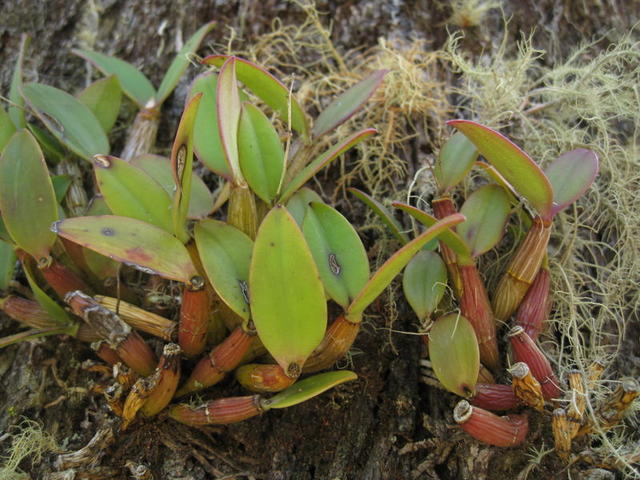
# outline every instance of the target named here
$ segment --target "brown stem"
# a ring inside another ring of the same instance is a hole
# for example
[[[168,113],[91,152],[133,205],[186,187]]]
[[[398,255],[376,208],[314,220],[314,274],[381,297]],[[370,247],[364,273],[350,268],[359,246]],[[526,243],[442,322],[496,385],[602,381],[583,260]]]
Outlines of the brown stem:
[[[458,269],[457,257],[453,250],[440,240],[439,244],[442,257],[445,263],[454,292],[458,300],[462,296],[464,285]],[[440,220],[457,212],[457,210],[450,196],[444,196],[432,201],[432,207],[436,218]]]
[[[295,382],[297,377],[288,376],[279,365],[275,364],[261,365],[263,364],[249,364],[240,367],[235,371],[236,378],[243,387],[254,392],[278,392],[290,386]]]
[[[517,408],[520,403],[518,398],[514,393],[512,388],[508,385],[497,384],[477,383],[475,388],[476,392],[475,396],[470,399],[470,403],[478,407],[488,410],[498,410],[496,411],[511,410]]]
[[[190,356],[195,356],[201,354],[204,350],[206,346],[209,319],[211,307],[210,298],[206,289],[194,290],[187,286],[184,286],[180,314],[180,318],[178,336],[178,341],[183,351]]]
[[[463,400],[456,405],[454,412],[454,420],[469,434],[481,442],[491,445],[502,447],[511,447],[522,444],[528,432],[528,417],[525,415],[513,415],[500,417],[479,407],[473,407],[467,401]]]
[[[140,155],[150,153],[155,144],[160,116],[159,110],[155,108],[142,108],[137,114],[127,137],[126,143],[121,155],[122,160],[130,161]]]
[[[236,397],[224,398],[210,401],[197,407],[192,407],[186,404],[179,404],[172,407],[169,411],[169,416],[175,420],[182,423],[193,426],[210,425],[216,425],[236,423],[260,414],[263,410],[260,405],[260,396],[244,396],[242,397]]]
[[[330,326],[320,344],[306,361],[303,367],[303,373],[313,373],[331,367],[336,361],[344,356],[351,347],[359,331],[360,326],[360,322],[354,323],[347,320],[346,316],[340,315]]]
[[[550,270],[546,267],[542,265],[535,278],[533,283],[527,292],[517,311],[515,320],[517,325],[521,326],[532,339],[536,340],[543,329],[551,307],[551,300],[549,295],[550,283]]]

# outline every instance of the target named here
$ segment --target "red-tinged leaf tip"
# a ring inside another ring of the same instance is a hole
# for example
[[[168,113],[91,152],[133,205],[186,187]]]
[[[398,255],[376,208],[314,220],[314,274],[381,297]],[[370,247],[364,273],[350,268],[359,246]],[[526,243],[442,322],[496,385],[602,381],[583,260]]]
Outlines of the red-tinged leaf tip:
[[[523,150],[502,134],[490,128],[475,122],[466,120],[451,120],[446,124],[463,132],[476,146],[478,150],[500,173],[516,190],[523,197],[545,218],[550,215],[553,199],[553,192],[550,182],[537,164]]]

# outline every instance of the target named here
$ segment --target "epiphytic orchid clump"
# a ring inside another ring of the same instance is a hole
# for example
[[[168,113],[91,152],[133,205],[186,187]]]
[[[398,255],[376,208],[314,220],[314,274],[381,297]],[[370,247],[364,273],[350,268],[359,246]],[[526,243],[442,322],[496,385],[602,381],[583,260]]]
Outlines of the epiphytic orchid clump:
[[[336,140],[333,131],[362,107],[384,79],[385,71],[376,71],[340,95],[312,123],[291,90],[261,66],[233,56],[215,55],[202,60],[211,68],[193,81],[168,159],[151,153],[161,107],[212,24],[207,24],[195,33],[175,59],[157,91],[139,71],[123,61],[93,52],[77,51],[106,75],[75,96],[46,85],[22,83],[20,60],[10,98],[24,109],[17,116],[0,109],[0,201],[3,275],[1,309],[31,329],[0,341],[2,345],[40,336],[64,333],[92,343],[98,357],[114,368],[114,383],[100,388],[125,429],[139,417],[151,417],[168,408],[170,418],[192,425],[233,423],[272,409],[294,405],[357,376],[351,371],[326,372],[297,380],[306,374],[328,369],[349,350],[358,333],[365,309],[424,246],[465,218],[456,213],[440,220],[396,252],[372,276],[363,243],[347,219],[304,185],[321,169],[376,131],[368,128]],[[140,108],[122,156],[111,156],[108,135],[118,115],[122,92]],[[214,385],[232,372],[245,389],[260,394],[218,399],[196,406],[171,402]],[[215,196],[194,172],[194,156],[224,183]],[[12,278],[16,255],[20,259],[29,289]],[[328,298],[341,308],[336,318],[329,318]],[[60,177],[49,173],[60,165],[65,166]],[[91,169],[90,179],[82,179],[82,169]],[[332,146],[320,151],[328,138]]]

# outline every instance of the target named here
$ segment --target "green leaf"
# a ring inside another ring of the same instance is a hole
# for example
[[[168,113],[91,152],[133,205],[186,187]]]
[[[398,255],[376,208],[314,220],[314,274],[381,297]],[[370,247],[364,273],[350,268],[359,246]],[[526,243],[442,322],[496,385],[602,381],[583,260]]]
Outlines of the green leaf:
[[[32,123],[28,123],[27,126],[28,129],[36,139],[42,150],[47,160],[51,163],[56,164],[65,157],[67,153],[64,148],[56,138],[45,130]]]
[[[332,130],[343,123],[362,107],[366,101],[370,98],[381,83],[388,70],[376,70],[364,79],[354,85],[334,99],[329,105],[316,119],[312,131],[312,135],[316,138]]]
[[[75,335],[74,331],[78,329],[73,324],[72,326],[52,327],[41,329],[33,329],[22,331],[16,334],[0,338],[0,349],[4,348],[11,345],[26,341],[30,341],[47,336],[59,335],[62,334]]]
[[[374,129],[366,129],[352,135],[342,142],[333,146],[327,151],[312,161],[293,178],[280,195],[281,201],[285,202],[300,188],[320,170],[338,157],[369,136],[378,132]]]
[[[599,169],[599,163],[597,155],[591,150],[581,148],[570,151],[560,156],[545,169],[545,174],[549,180],[552,186],[554,195],[551,214],[554,215],[566,208],[582,196],[594,181]]]
[[[443,242],[453,250],[459,258],[471,260],[471,251],[462,238],[452,229],[446,230],[439,235],[438,240]],[[439,221],[434,217],[419,209],[399,202],[393,202],[392,205],[394,208],[398,208],[406,212],[426,227],[429,228],[436,224]]]
[[[34,298],[43,309],[57,322],[63,325],[67,325],[73,322],[64,308],[60,306],[57,302],[47,295],[43,289],[38,284],[34,270],[34,262],[28,257],[22,264],[24,272],[32,292]]]
[[[244,233],[231,225],[215,220],[203,220],[197,224],[194,231],[196,244],[203,266],[213,288],[226,305],[243,319],[248,320],[250,316],[248,287],[249,283],[249,270],[253,245],[253,241]]]
[[[303,187],[290,198],[286,205],[287,209],[291,214],[300,228],[302,228],[304,218],[308,207],[312,202],[323,203],[321,197],[314,191],[307,187]]]
[[[501,238],[510,213],[510,202],[507,194],[502,187],[495,185],[485,185],[468,197],[460,211],[467,219],[457,226],[456,230],[471,250],[471,256],[476,257],[489,250],[495,246]]]
[[[141,169],[119,158],[105,155],[94,156],[94,169],[97,185],[110,210],[116,215],[133,218],[152,224],[169,232],[173,232],[173,226],[171,214],[171,199],[163,187]]]
[[[347,316],[352,321],[360,321],[363,312],[366,307],[374,301],[391,282],[396,275],[402,270],[415,254],[419,251],[430,241],[457,224],[464,220],[464,216],[460,214],[454,214],[439,221],[413,240],[405,245],[390,257],[378,270],[372,277],[349,306],[347,310]]]
[[[326,329],[327,309],[324,291],[315,263],[303,235],[292,217],[283,206],[276,206],[265,217],[257,233],[250,269],[250,280],[251,312],[259,336],[268,351],[288,375],[293,376],[299,374],[306,359],[322,340]]]
[[[56,239],[55,235],[49,230],[49,226],[58,218],[55,195],[44,159],[37,142],[29,132],[23,129],[13,135],[3,151],[0,161],[0,209],[7,231],[18,246],[39,260],[48,258],[50,250]]]
[[[447,273],[445,264],[439,255],[435,252],[423,250],[417,253],[408,264],[403,275],[403,289],[405,297],[416,314],[421,321],[428,319],[437,308],[445,293],[447,282]]]
[[[13,245],[4,241],[0,240],[0,291],[3,291],[7,289],[13,276],[17,259]]]
[[[357,233],[345,217],[331,207],[322,203],[313,203],[308,207],[303,223],[303,232],[314,259],[324,286],[330,297],[345,309],[369,280],[369,264],[366,251]]]
[[[217,114],[219,120],[218,125],[221,142],[227,163],[234,183],[240,185],[245,182],[240,169],[238,154],[238,127],[241,109],[236,77],[236,61],[235,57],[230,57],[221,68],[218,79],[216,97]]]
[[[199,93],[203,94],[195,120],[194,131],[194,150],[199,160],[215,173],[227,179],[231,179],[231,172],[225,158],[224,150],[221,142],[218,124],[218,116],[216,102],[218,75],[213,72],[207,72],[197,77],[192,84],[188,97],[189,99]]]
[[[243,103],[238,130],[238,144],[239,164],[243,175],[254,193],[269,205],[277,195],[284,174],[285,164],[285,153],[278,134],[271,122],[258,108],[251,104]]]
[[[113,75],[94,82],[82,91],[76,95],[77,99],[91,110],[100,123],[105,133],[108,133],[114,125],[117,119],[121,105],[122,91],[117,77]]]
[[[154,87],[144,74],[131,64],[123,60],[96,52],[77,49],[72,52],[93,64],[105,75],[116,75],[125,94],[141,108],[148,106],[149,101],[154,99],[156,93]]]
[[[130,163],[146,172],[152,178],[171,196],[175,193],[175,183],[169,158],[151,154],[144,154],[133,159]],[[214,203],[213,195],[200,177],[194,172],[192,172],[191,195],[189,203],[189,208],[188,217],[196,219],[204,218],[212,211]]]
[[[446,192],[459,183],[467,174],[473,166],[478,156],[478,152],[474,144],[461,132],[457,132],[443,145],[440,151],[434,167],[434,174],[441,192]]]
[[[186,229],[186,221],[189,209],[189,202],[191,197],[193,164],[193,128],[197,112],[202,95],[198,94],[189,100],[183,112],[174,141],[171,154],[171,168],[176,188],[173,200],[173,206],[172,210],[174,231],[177,237],[185,244],[190,237]]]
[[[476,336],[473,327],[465,317],[454,313],[440,318],[435,322],[429,333],[429,356],[434,372],[439,380],[447,390],[467,398],[474,394],[479,371],[480,361],[479,350]]]
[[[21,92],[23,81],[23,66],[25,53],[29,46],[31,41],[31,37],[23,33],[21,37],[21,41],[18,55],[11,82],[9,94],[9,100],[11,105],[7,111],[16,129],[26,128],[25,112],[24,108],[25,102]]]
[[[56,201],[59,205],[62,202],[70,186],[72,181],[70,176],[66,174],[59,175],[55,175],[51,177],[51,180],[55,195]]]
[[[88,159],[97,154],[109,154],[109,143],[100,123],[89,109],[72,96],[54,87],[30,82],[23,87],[23,92],[27,101],[33,108],[37,115],[47,128],[59,141],[81,157]]]
[[[402,227],[398,221],[393,216],[382,204],[364,192],[355,188],[348,188],[347,190],[359,199],[369,207],[389,229],[395,238],[403,244],[409,243],[409,237],[402,231]]]
[[[6,226],[3,219],[0,210],[0,240],[4,241],[12,245],[16,244],[10,236],[6,229]]]
[[[0,105],[0,151],[1,153],[5,146],[13,134],[15,133],[16,129],[10,117],[4,109]]]
[[[114,260],[87,248],[83,248],[83,252],[86,263],[90,270],[100,279],[104,279],[117,277],[120,264]],[[91,200],[86,213],[89,216],[108,215],[112,214],[102,195],[97,195]]]
[[[157,227],[136,219],[112,215],[70,218],[55,223],[51,228],[61,236],[81,245],[146,273],[159,275],[166,278],[190,284],[193,277],[197,277],[198,273],[185,246],[176,237]]]
[[[552,209],[553,193],[550,183],[538,165],[522,150],[503,135],[485,126],[466,120],[454,120],[446,123],[461,131],[473,142],[478,150],[502,175],[515,189],[525,199],[536,209],[541,216],[548,217]]]
[[[287,123],[290,119],[291,127],[306,138],[309,136],[307,118],[304,112],[293,95],[285,85],[261,67],[244,59],[235,57],[237,77],[244,85],[269,106]],[[221,67],[231,57],[224,55],[212,55],[204,59],[203,63]]]
[[[262,407],[266,409],[279,408],[285,408],[296,405],[312,398],[340,384],[357,379],[357,376],[354,372],[346,370],[341,370],[318,374],[301,380],[285,390],[262,402]]]
[[[177,54],[165,74],[156,94],[156,105],[161,105],[171,93],[177,85],[181,77],[189,65],[189,56],[196,52],[207,33],[209,33],[215,24],[215,22],[209,22],[201,27],[190,37]]]

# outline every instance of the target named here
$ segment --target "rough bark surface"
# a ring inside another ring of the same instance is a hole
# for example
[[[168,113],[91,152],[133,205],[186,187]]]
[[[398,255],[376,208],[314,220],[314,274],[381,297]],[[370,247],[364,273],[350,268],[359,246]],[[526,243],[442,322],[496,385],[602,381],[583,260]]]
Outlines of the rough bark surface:
[[[117,442],[105,450],[94,477],[80,475],[76,478],[129,478],[128,461],[148,466],[157,479],[249,478],[279,480],[335,480],[435,478],[515,478],[527,464],[526,452],[548,434],[532,418],[533,432],[524,448],[508,451],[479,446],[450,425],[455,397],[419,383],[420,339],[414,336],[388,333],[383,318],[370,318],[356,343],[351,360],[360,380],[295,408],[275,412],[229,427],[191,430],[162,417],[117,435]],[[141,67],[156,86],[175,52],[175,35],[189,36],[203,22],[215,19],[219,25],[207,39],[205,52],[212,52],[214,43],[223,39],[227,26],[234,26],[247,40],[267,30],[276,16],[284,22],[297,22],[303,14],[288,1],[166,0],[151,1],[101,0],[25,0],[4,2],[0,16],[0,92],[7,92],[22,31],[32,33],[33,41],[26,64],[26,76],[73,92],[85,86],[88,74],[85,62],[69,53],[72,48],[89,48],[121,57]],[[24,417],[39,421],[68,450],[80,449],[111,416],[102,399],[86,393],[95,377],[82,370],[81,363],[93,356],[89,349],[70,338],[53,338],[34,343],[17,345],[0,351],[0,438]],[[438,2],[400,0],[384,2],[366,0],[334,1],[318,1],[318,7],[333,23],[332,39],[340,51],[374,45],[381,36],[423,37],[438,47],[445,39],[449,9]],[[505,16],[511,16],[511,34],[535,30],[534,46],[548,50],[547,61],[552,62],[581,40],[613,30],[627,30],[638,17],[638,1],[568,2],[544,1],[504,2]],[[165,106],[158,145],[168,148],[182,105],[191,71]],[[477,50],[500,39],[492,37],[492,29],[502,22],[501,12],[493,10],[482,25],[469,29],[469,44],[477,43]],[[35,479],[54,472],[53,455],[32,466],[27,459],[21,466]],[[393,326],[398,331],[415,331],[413,316],[405,312]],[[1,316],[0,335],[16,332],[15,324]],[[240,392],[230,381],[213,395],[230,395]],[[541,478],[565,477],[559,468],[535,473]],[[0,442],[0,452],[9,446]]]

